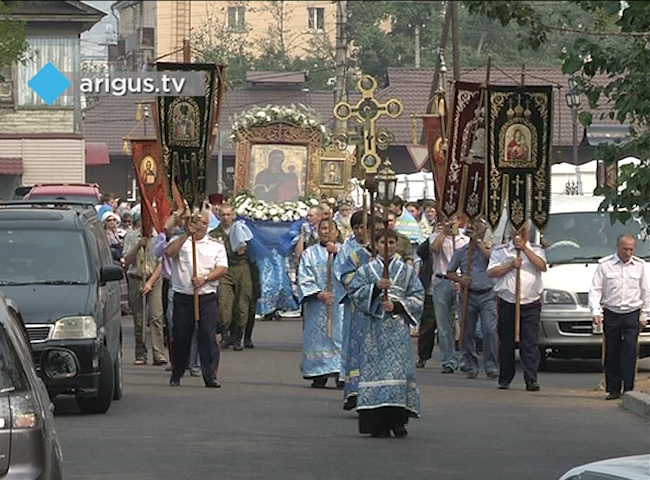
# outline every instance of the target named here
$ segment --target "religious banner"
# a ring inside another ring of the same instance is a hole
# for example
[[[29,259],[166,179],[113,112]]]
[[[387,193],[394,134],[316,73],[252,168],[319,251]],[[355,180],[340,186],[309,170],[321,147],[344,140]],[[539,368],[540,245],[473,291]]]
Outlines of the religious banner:
[[[428,158],[430,162],[433,175],[436,201],[442,199],[442,194],[444,185],[445,169],[445,157],[443,148],[444,140],[444,115],[436,114],[422,115],[423,126],[428,154]]]
[[[485,179],[485,153],[484,88],[481,84],[455,81],[450,122],[443,195],[440,209],[447,218],[460,213],[465,213],[471,220],[482,213]]]
[[[511,225],[518,231],[522,228],[528,217],[539,230],[543,229],[547,222],[550,203],[550,158],[552,123],[552,86],[488,86],[487,146],[488,156],[488,196],[487,221],[493,229],[498,225],[501,214],[505,205]]]
[[[164,223],[171,213],[171,209],[166,190],[167,178],[165,168],[161,158],[159,145],[156,139],[138,138],[130,138],[135,175],[141,198],[141,212],[142,230],[146,237],[151,231],[152,227],[158,232],[162,232]]]
[[[218,66],[213,64],[158,63],[157,71],[186,72],[199,72],[205,75],[203,96],[157,96],[157,107],[158,131],[162,158],[166,171],[169,191],[173,190],[171,185],[176,184],[183,197],[192,208],[200,208],[206,196],[206,174],[207,164],[212,152],[213,130],[217,121],[215,117],[215,99],[220,89],[218,83]]]

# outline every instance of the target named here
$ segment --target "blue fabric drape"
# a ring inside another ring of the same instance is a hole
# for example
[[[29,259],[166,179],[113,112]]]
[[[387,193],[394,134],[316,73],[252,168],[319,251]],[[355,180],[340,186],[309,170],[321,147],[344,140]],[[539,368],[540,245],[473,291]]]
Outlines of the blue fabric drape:
[[[298,309],[298,303],[293,293],[286,266],[285,257],[293,254],[291,244],[294,237],[299,234],[303,220],[290,222],[255,221],[238,216],[237,220],[242,220],[252,233],[252,237],[248,242],[248,250],[250,258],[257,263],[260,274],[261,295],[257,305],[257,313],[261,315],[270,314],[277,310],[284,311],[290,311]]]

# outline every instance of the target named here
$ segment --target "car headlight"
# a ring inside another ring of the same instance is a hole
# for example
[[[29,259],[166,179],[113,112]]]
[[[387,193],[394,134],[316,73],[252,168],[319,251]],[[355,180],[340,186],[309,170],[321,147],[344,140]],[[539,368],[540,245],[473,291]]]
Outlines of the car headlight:
[[[576,305],[576,303],[573,296],[568,292],[560,290],[548,289],[544,289],[543,294],[543,300],[544,304],[557,305]]]
[[[62,318],[56,321],[53,334],[52,339],[58,340],[77,339],[96,338],[97,334],[97,328],[95,320],[92,316],[71,316]]]

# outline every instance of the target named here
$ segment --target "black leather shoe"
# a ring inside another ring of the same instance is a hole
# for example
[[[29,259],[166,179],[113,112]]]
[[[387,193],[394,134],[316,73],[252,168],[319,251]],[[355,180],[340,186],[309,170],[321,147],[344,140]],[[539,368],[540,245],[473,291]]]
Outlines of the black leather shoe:
[[[217,381],[213,381],[215,382],[206,383],[205,386],[207,388],[221,388],[221,384]]]
[[[416,368],[424,368],[426,364],[426,360],[421,359],[417,359],[419,360],[416,363]]]
[[[622,395],[618,392],[609,392],[607,396],[604,398],[607,400],[612,400],[619,399],[621,396]]]
[[[349,396],[346,400],[344,404],[343,409],[347,411],[353,410],[356,406],[357,400],[356,395],[352,396]]]
[[[390,431],[383,431],[381,432],[376,432],[371,434],[371,437],[376,438],[387,438],[391,437],[391,435]]]
[[[172,378],[169,382],[170,386],[175,387],[179,387],[180,385],[180,379],[176,379]]]
[[[504,390],[509,389],[509,383],[505,382],[499,382],[498,388]]]
[[[408,433],[405,427],[406,426],[401,425],[393,428],[392,430],[396,438],[402,438],[406,437]]]
[[[253,349],[254,347],[254,343],[249,339],[244,341],[244,347],[247,348]]]
[[[540,389],[540,387],[538,383],[536,382],[527,382],[526,385],[526,391],[539,391]]]
[[[327,378],[321,379],[323,378],[313,379],[311,386],[313,388],[325,388],[327,380]]]

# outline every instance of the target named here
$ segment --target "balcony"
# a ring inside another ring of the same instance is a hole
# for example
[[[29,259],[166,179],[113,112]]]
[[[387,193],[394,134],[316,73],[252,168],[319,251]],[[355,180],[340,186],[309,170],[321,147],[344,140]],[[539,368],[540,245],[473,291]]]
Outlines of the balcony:
[[[137,29],[134,33],[129,35],[124,38],[125,48],[125,53],[131,52],[136,50],[145,49],[154,49],[155,39],[155,28],[151,27],[142,27]]]

